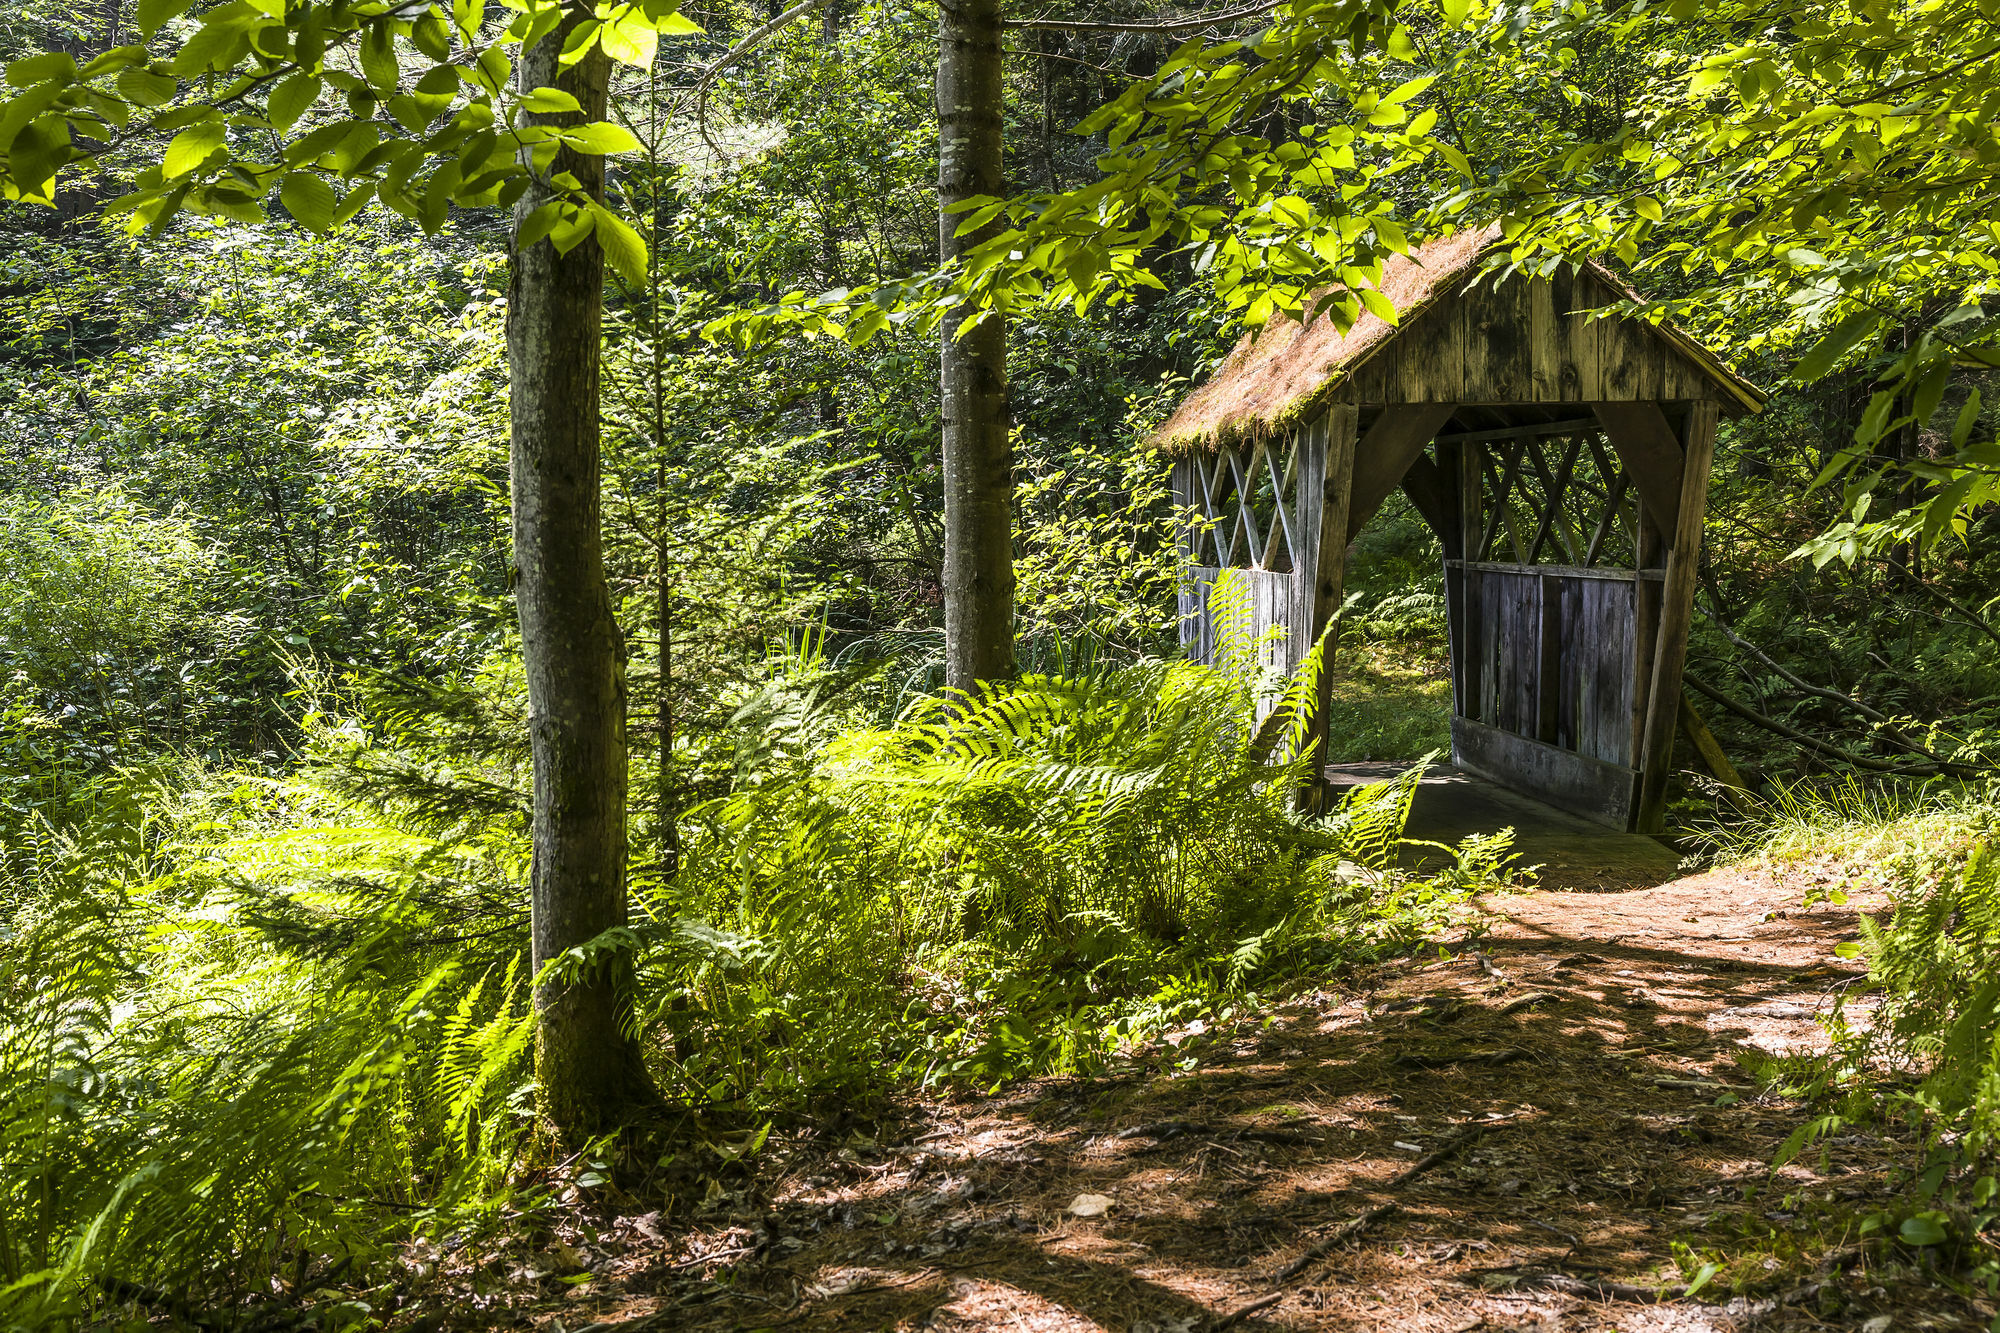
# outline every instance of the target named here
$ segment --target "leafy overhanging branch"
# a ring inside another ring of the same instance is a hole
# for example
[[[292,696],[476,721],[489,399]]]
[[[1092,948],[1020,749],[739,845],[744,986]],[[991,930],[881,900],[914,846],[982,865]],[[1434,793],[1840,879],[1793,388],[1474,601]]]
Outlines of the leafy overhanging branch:
[[[594,234],[614,267],[631,282],[643,280],[647,250],[634,229],[555,165],[559,150],[603,156],[638,150],[633,134],[609,122],[578,123],[576,98],[553,88],[516,89],[510,52],[547,38],[571,7],[560,0],[515,0],[510,21],[489,20],[484,0],[451,3],[233,0],[189,21],[181,17],[192,0],[148,0],[137,7],[136,24],[146,42],[107,50],[81,66],[65,51],[12,61],[6,75],[15,92],[0,105],[0,188],[7,198],[53,204],[58,179],[141,133],[171,134],[164,152],[107,211],[130,216],[133,228],[162,226],[182,210],[249,223],[260,221],[272,193],[296,221],[318,233],[337,227],[375,200],[435,233],[452,207],[511,207],[537,178],[557,194],[522,221],[517,244],[530,246],[545,237],[564,253]],[[630,66],[651,66],[660,36],[699,32],[673,0],[601,0],[565,42],[561,63],[570,67],[595,50]],[[336,93],[347,111],[294,136],[293,131]],[[282,145],[268,160],[250,150],[261,130]],[[403,67],[411,54],[426,68],[413,75]]]

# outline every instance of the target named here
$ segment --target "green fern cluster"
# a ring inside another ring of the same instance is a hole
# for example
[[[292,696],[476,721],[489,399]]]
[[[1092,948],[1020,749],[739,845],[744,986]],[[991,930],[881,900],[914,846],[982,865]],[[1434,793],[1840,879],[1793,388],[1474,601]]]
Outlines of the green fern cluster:
[[[287,779],[185,773],[110,779],[70,828],[48,824],[10,877],[0,947],[0,1327],[88,1322],[127,1302],[152,1315],[322,1302],[326,1321],[366,1317],[322,1290],[366,1291],[399,1241],[416,1231],[468,1231],[517,1206],[533,1126],[517,683],[496,677],[458,685],[403,685],[313,694],[308,759]],[[890,726],[860,726],[832,675],[802,662],[745,704],[731,790],[691,812],[675,877],[638,877],[634,927],[593,947],[637,950],[637,1015],[657,1080],[673,1099],[738,1121],[877,1095],[901,1079],[994,1080],[1025,1071],[1089,1069],[1162,1027],[1229,1003],[1272,978],[1406,946],[1462,922],[1468,890],[1495,874],[1505,849],[1482,841],[1448,873],[1422,876],[1400,868],[1414,773],[1302,817],[1293,800],[1315,763],[1302,723],[1320,660],[1274,680],[1266,644],[1225,623],[1226,669],[1150,660],[991,684],[967,696],[918,699]]]
[[[689,1099],[724,1102],[852,1092],[899,1068],[917,1075],[989,1079],[1026,1071],[1089,1068],[1136,1035],[1133,1017],[1166,995],[1220,997],[1287,969],[1401,947],[1458,919],[1469,885],[1458,871],[1422,878],[1397,868],[1416,773],[1352,795],[1323,818],[1297,815],[1293,795],[1312,769],[1301,719],[1318,670],[1318,652],[1266,702],[1295,723],[1274,756],[1258,733],[1256,644],[1223,634],[1237,671],[1155,659],[1070,677],[1037,675],[918,703],[892,728],[851,731],[813,725],[810,708],[764,710],[787,718],[794,762],[697,811],[680,878],[647,895],[649,951],[641,968],[647,1021],[660,1031],[669,1083]],[[1498,862],[1489,858],[1468,873],[1490,878]]]
[[[1904,899],[1886,926],[1864,915],[1860,923],[1872,979],[1884,993],[1867,1041],[1873,1053],[1925,1072],[1924,1093],[1937,1107],[1968,1113],[1967,1149],[1979,1149],[1991,1143],[2000,1122],[2000,1062],[2000,936],[2000,844],[1977,846],[1958,869],[1942,874],[1930,892]]]
[[[309,783],[243,783],[151,837],[56,835],[35,881],[13,883],[0,955],[0,1328],[74,1323],[132,1301],[148,1312],[224,1317],[270,1299],[311,1307],[317,1288],[363,1280],[397,1240],[416,1229],[459,1230],[490,1220],[509,1197],[508,1170],[529,1110],[522,914],[515,891],[520,850],[501,839],[446,840],[356,818],[368,812]]]
[[[1863,1234],[1892,1234],[1915,1246],[1953,1242],[1992,1283],[2000,1284],[2000,1271],[1974,1241],[2000,1225],[2000,843],[1984,840],[1963,853],[1910,843],[1885,867],[1894,879],[1892,911],[1884,918],[1860,917],[1861,941],[1840,950],[1867,956],[1872,1005],[1856,1002],[1856,992],[1842,992],[1826,1025],[1833,1040],[1826,1056],[1805,1064],[1804,1090],[1832,1104],[1792,1136],[1778,1154],[1780,1166],[1816,1143],[1825,1143],[1853,1121],[1902,1120],[1921,1132],[1925,1148],[1920,1163],[1908,1176],[1905,1204],[1864,1219]]]

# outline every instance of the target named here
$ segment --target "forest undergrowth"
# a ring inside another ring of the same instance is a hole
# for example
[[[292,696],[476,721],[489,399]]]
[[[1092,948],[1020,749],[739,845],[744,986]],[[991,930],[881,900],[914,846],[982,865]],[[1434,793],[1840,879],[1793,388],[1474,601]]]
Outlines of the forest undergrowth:
[[[1756,1072],[1764,1086],[1805,1100],[1816,1113],[1781,1146],[1773,1166],[1815,1156],[1823,1163],[1838,1157],[1843,1134],[1869,1126],[1909,1135],[1919,1148],[1899,1177],[1900,1201],[1858,1219],[1856,1233],[1862,1241],[1898,1241],[1988,1296],[2000,1288],[2000,996],[2000,785],[1941,781],[1895,786],[1847,778],[1779,786],[1731,824],[1711,829],[1713,844],[1725,859],[1774,867],[1812,865],[1818,873],[1802,907],[1878,894],[1883,908],[1859,915],[1860,936],[1835,952],[1867,962],[1866,978],[1836,991],[1821,1021],[1828,1040],[1822,1053],[1758,1061]]]
[[[413,710],[382,687],[313,699],[304,764],[282,777],[183,768],[97,776],[66,802],[89,815],[16,844],[0,973],[0,1322],[27,1327],[98,1319],[126,1307],[165,1312],[312,1308],[321,1323],[367,1322],[371,1274],[411,1235],[454,1243],[521,1220],[631,1168],[631,1144],[557,1161],[533,1121],[519,760],[493,727],[517,705],[514,678],[500,671]],[[823,660],[749,703],[734,790],[689,814],[677,874],[637,876],[634,925],[590,946],[633,951],[637,1024],[685,1156],[750,1151],[774,1125],[842,1115],[896,1088],[993,1085],[1024,1074],[1091,1073],[1160,1029],[1226,1013],[1284,977],[1399,953],[1469,923],[1469,897],[1504,876],[1505,837],[1474,840],[1441,872],[1416,875],[1395,865],[1416,772],[1307,818],[1291,808],[1305,765],[1294,736],[1269,756],[1252,750],[1256,704],[1249,675],[1165,660],[1022,680],[968,698],[923,700],[887,725],[859,725]],[[1285,690],[1307,689],[1315,659]]]

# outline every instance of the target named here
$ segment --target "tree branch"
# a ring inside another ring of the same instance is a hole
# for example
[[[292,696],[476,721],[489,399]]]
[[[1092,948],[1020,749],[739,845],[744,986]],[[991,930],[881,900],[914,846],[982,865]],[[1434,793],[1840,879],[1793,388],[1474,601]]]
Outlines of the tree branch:
[[[1757,712],[1689,674],[1683,673],[1685,683],[1745,721],[1848,764],[1876,771],[1921,776],[1935,776],[1940,770],[1936,767],[1903,767],[1891,761],[1854,755],[1827,741],[1818,738]]]
[[[1710,619],[1727,640],[1795,688],[1809,695],[1848,707],[1878,726],[1881,735],[1895,745],[1947,767],[1951,762],[1914,740],[1898,727],[1889,716],[1841,691],[1814,685],[1787,668],[1761,649],[1735,632],[1723,613],[1721,597],[1711,572],[1704,569],[1701,576],[1711,597]]]
[[[690,91],[697,99],[704,98],[707,90],[721,73],[761,46],[772,36],[818,6],[822,0],[800,0],[800,2],[749,33],[714,63],[705,69]]]
[[[726,156],[709,131],[706,110],[706,102],[709,89],[720,74],[760,47],[776,34],[817,7],[823,0],[801,0],[797,4],[744,36],[720,58],[704,70],[690,91],[695,101],[697,129],[710,150],[718,160]]]
[[[1002,48],[1006,54],[1024,56],[1070,63],[1104,75],[1116,76],[1119,71],[1055,52],[1038,51],[1013,47]]]
[[[1916,577],[1907,567],[1892,557],[1880,554],[1879,559],[1909,580],[1912,584],[1962,617],[1965,622],[2000,645],[2000,631],[1981,615],[1925,581]]]

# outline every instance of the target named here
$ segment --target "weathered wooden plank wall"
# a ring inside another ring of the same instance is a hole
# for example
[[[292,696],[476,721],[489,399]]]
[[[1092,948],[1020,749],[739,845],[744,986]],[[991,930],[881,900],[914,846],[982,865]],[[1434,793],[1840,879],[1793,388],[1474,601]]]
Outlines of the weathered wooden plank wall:
[[[1477,609],[1471,648],[1475,656],[1476,710],[1468,715],[1497,728],[1521,735],[1533,736],[1537,729],[1536,666],[1539,654],[1541,601],[1540,578],[1530,573],[1508,573],[1488,568],[1468,572],[1475,589],[1472,600]]]
[[[1551,278],[1508,277],[1498,283],[1477,279],[1420,311],[1355,372],[1342,398],[1357,403],[1414,403],[1513,404],[1612,401],[1677,401],[1715,396],[1717,390],[1706,374],[1645,323],[1613,318],[1587,319],[1583,312],[1607,307],[1620,298],[1591,276],[1563,269]]]
[[[1559,590],[1559,624],[1564,648],[1557,665],[1555,735],[1551,738],[1556,745],[1604,762],[1632,766],[1630,712],[1633,689],[1634,581],[1572,577],[1552,580]]]
[[[1459,716],[1611,763],[1634,763],[1630,718],[1635,682],[1634,580],[1629,573],[1459,566],[1452,571],[1474,612],[1469,633],[1454,640]]]

